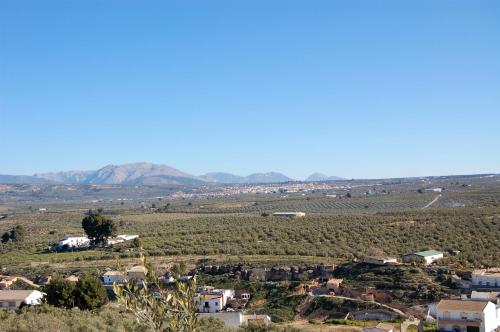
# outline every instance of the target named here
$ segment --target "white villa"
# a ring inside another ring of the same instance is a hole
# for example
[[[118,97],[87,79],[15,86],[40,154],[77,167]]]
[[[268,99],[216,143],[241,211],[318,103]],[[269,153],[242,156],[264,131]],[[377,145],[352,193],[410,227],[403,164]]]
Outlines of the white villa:
[[[14,311],[18,309],[23,303],[27,305],[40,305],[45,294],[37,290],[0,290],[0,308],[6,309],[10,311]]]
[[[70,236],[66,235],[61,241],[59,241],[56,247],[61,248],[85,248],[90,246],[90,240],[88,237],[84,236]]]
[[[437,330],[441,331],[466,332],[476,331],[479,332],[493,332],[499,325],[499,309],[492,302],[486,301],[462,300],[441,300],[437,305],[436,309],[437,323]]]

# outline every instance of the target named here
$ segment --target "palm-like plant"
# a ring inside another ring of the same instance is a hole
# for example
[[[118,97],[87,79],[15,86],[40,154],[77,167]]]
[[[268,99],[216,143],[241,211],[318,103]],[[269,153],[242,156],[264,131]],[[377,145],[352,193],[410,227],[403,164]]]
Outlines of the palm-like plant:
[[[188,281],[180,281],[179,278],[175,278],[175,285],[172,290],[165,288],[156,275],[153,268],[149,268],[146,274],[145,280],[127,280],[125,284],[114,284],[114,291],[120,304],[124,306],[126,310],[134,314],[138,321],[153,331],[158,332],[198,332],[199,322],[197,315],[197,308],[194,299],[197,286],[195,277]],[[141,262],[143,266],[147,265],[145,258],[141,254]]]

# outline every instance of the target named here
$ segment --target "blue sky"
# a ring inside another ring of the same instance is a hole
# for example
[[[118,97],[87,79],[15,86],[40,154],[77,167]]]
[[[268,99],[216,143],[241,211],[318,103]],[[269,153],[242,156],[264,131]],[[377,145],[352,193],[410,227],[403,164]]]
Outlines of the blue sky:
[[[37,172],[76,169],[96,169],[105,165],[141,161],[164,163],[194,174],[216,171],[226,171],[244,175],[259,171],[279,171],[296,178],[302,178],[315,171],[351,178],[385,177],[500,172],[500,1],[397,1],[287,1],[283,0],[179,1],[52,1],[0,1],[0,174],[31,174]]]

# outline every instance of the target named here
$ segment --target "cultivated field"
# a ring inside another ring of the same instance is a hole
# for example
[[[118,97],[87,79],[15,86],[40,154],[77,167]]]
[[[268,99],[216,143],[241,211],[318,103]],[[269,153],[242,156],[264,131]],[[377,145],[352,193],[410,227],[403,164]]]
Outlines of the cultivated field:
[[[234,213],[203,213],[199,211],[192,213],[148,213],[132,211],[109,211],[108,216],[117,222],[119,233],[139,234],[145,251],[150,256],[184,259],[188,257],[213,258],[220,256],[235,260],[252,257],[284,257],[295,258],[316,257],[317,261],[331,261],[338,262],[362,257],[369,247],[381,248],[389,255],[401,255],[409,252],[431,248],[448,252],[459,250],[460,254],[456,256],[448,255],[448,261],[466,266],[499,265],[500,249],[500,208],[495,207],[473,208],[458,207],[441,209],[414,209],[381,213],[309,213],[305,218],[291,219],[261,216],[260,212]],[[85,215],[80,211],[12,214],[0,222],[0,232],[4,232],[16,225],[23,225],[29,234],[23,243],[9,243],[0,245],[1,252],[0,263],[3,267],[37,266],[36,261],[54,264],[66,264],[77,267],[87,262],[99,265],[99,261],[106,265],[118,258],[125,259],[137,256],[137,252],[127,248],[101,249],[62,253],[51,253],[47,249],[66,234],[83,234],[80,221]],[[320,206],[320,201],[305,200],[286,203],[304,207],[309,204]]]

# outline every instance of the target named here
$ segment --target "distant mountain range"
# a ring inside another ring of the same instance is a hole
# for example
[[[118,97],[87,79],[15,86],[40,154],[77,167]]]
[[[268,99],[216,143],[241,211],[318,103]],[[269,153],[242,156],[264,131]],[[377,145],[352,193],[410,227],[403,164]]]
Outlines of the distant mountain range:
[[[285,182],[296,181],[293,179],[288,177],[283,174],[275,172],[261,173],[254,173],[247,176],[242,176],[236,175],[229,173],[216,172],[212,173],[208,173],[199,177],[209,182],[226,183],[280,183]]]
[[[245,176],[241,176],[228,173],[218,172],[209,173],[199,176],[192,175],[166,165],[162,165],[147,163],[130,163],[132,164],[114,165],[109,165],[95,171],[68,171],[49,173],[39,173],[32,176],[17,175],[0,175],[0,183],[16,183],[21,184],[25,183],[54,184],[58,183],[71,184],[116,184],[131,185],[144,184],[148,185],[163,184],[194,185],[198,185],[209,182],[233,184],[256,183],[280,183],[293,181],[297,181],[283,174],[275,172],[261,173],[256,173]],[[314,173],[304,181],[322,181],[341,180],[341,178],[318,173]]]
[[[326,181],[343,180],[343,178],[335,176],[328,176],[324,174],[320,173],[314,173],[304,180],[307,182],[311,182]]]

